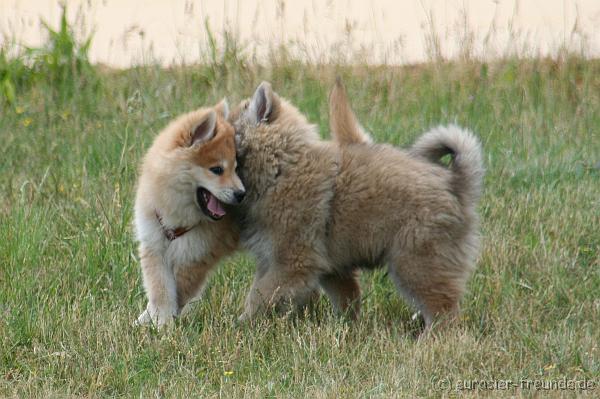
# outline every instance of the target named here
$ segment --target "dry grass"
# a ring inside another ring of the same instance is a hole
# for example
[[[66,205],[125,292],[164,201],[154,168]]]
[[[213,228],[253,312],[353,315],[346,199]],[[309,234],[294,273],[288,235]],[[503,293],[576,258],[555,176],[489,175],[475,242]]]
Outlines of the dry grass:
[[[600,169],[600,63],[570,56],[557,61],[505,59],[489,65],[473,62],[427,64],[416,67],[347,67],[310,65],[283,59],[269,67],[251,66],[232,57],[204,66],[174,69],[142,68],[118,72],[99,71],[93,86],[82,79],[74,90],[42,79],[17,88],[14,100],[1,102],[0,146],[0,397],[97,396],[183,397],[440,397],[469,381],[557,381],[561,379],[593,381],[595,391],[576,391],[593,396],[600,388],[600,298]],[[475,131],[482,139],[488,171],[481,207],[484,245],[477,270],[470,283],[460,327],[436,339],[414,341],[411,313],[382,272],[364,273],[362,317],[352,325],[334,316],[325,298],[304,318],[265,318],[252,327],[235,324],[253,273],[254,261],[242,254],[224,262],[210,282],[203,300],[169,332],[132,328],[131,323],[145,304],[130,226],[136,165],[155,134],[176,114],[227,96],[233,101],[249,95],[260,80],[270,80],[276,90],[296,104],[327,135],[326,96],[336,73],[343,75],[362,123],[381,141],[407,146],[430,125],[455,121]],[[494,396],[570,396],[575,392],[556,389],[541,392],[530,387],[490,391],[478,386],[476,393]]]

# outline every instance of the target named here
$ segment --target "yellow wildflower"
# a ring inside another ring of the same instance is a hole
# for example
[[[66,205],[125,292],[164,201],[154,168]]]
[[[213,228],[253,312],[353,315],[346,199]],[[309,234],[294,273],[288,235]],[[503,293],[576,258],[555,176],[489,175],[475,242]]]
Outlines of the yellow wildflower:
[[[554,364],[550,364],[545,366],[542,368],[546,371],[549,371],[555,369],[556,367],[556,365]]]

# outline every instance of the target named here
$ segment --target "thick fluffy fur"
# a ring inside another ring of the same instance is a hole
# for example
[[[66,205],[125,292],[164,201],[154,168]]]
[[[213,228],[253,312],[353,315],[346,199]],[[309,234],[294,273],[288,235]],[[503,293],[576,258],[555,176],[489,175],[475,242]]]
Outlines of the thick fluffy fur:
[[[350,144],[339,146],[319,140],[315,128],[290,104],[275,94],[268,83],[262,83],[250,101],[242,105],[232,116],[239,140],[238,152],[243,179],[248,189],[248,196],[243,206],[242,241],[258,258],[258,266],[253,285],[248,295],[241,320],[253,318],[259,310],[293,301],[301,301],[320,285],[338,309],[357,314],[360,293],[355,274],[356,266],[371,267],[385,264],[400,292],[421,311],[429,328],[438,317],[455,316],[478,253],[478,226],[475,208],[483,172],[479,144],[470,133],[455,127],[441,128],[425,135],[411,154],[387,145]],[[452,169],[448,169],[431,161],[435,151],[443,147],[450,149],[455,155]]]
[[[135,207],[135,221],[144,285],[148,298],[148,305],[137,321],[141,324],[154,323],[161,326],[171,321],[189,301],[198,296],[209,273],[222,257],[231,253],[237,248],[239,235],[237,227],[228,214],[218,221],[212,220],[199,205],[198,188],[203,187],[221,202],[232,204],[238,203],[245,190],[236,172],[236,157],[233,127],[226,122],[227,106],[224,102],[213,108],[201,109],[179,117],[164,129],[155,140],[144,159],[140,170]],[[178,228],[190,229],[184,234],[170,241],[164,231]],[[219,176],[209,169],[218,166],[223,169]]]

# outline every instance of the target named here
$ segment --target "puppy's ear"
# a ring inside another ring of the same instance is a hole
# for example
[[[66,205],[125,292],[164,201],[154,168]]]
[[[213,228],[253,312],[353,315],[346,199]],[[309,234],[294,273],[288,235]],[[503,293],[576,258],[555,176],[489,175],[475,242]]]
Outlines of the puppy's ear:
[[[211,140],[214,136],[216,132],[216,125],[217,115],[215,111],[211,110],[192,128],[191,133],[191,146],[197,143],[204,142]]]
[[[220,117],[224,119],[228,119],[230,109],[229,106],[228,102],[226,98],[224,98],[215,106],[215,110]]]
[[[256,90],[250,102],[248,109],[251,118],[256,124],[273,122],[276,109],[279,103],[277,96],[273,91],[269,82],[262,82]]]

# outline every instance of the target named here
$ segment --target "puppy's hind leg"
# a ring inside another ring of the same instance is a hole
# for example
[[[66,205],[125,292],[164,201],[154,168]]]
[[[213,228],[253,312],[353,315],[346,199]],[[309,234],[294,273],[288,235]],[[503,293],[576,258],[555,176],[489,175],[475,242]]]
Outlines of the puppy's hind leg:
[[[176,268],[175,276],[177,287],[177,293],[178,313],[183,315],[185,313],[189,310],[188,304],[189,304],[200,297],[207,278],[211,270],[215,267],[217,262],[211,259],[212,260],[205,260],[189,266],[181,267]]]
[[[440,257],[425,255],[420,256],[398,256],[389,266],[389,273],[400,292],[409,302],[420,310],[425,322],[425,333],[429,332],[434,325],[441,325],[445,327],[453,323],[457,320],[459,312],[459,302],[463,295],[467,273],[458,266],[448,264],[448,261]]]

